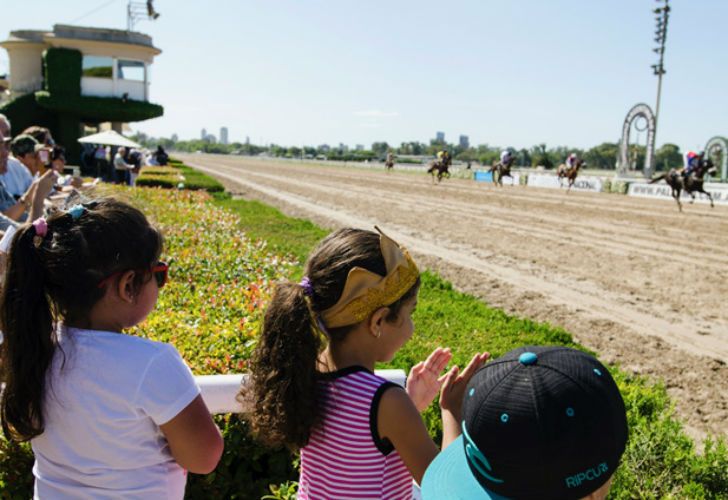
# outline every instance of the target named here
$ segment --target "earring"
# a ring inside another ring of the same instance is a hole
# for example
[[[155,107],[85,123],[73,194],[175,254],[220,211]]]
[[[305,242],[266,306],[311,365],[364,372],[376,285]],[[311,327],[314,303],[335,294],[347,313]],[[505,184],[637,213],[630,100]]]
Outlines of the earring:
[[[378,329],[377,334],[375,337],[378,339],[380,338],[382,331],[381,333],[381,329]]]

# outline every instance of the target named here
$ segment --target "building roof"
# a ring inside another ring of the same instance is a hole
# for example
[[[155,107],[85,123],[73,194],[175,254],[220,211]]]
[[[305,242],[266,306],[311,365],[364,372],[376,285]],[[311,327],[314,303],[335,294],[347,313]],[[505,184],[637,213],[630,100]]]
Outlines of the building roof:
[[[106,28],[86,27],[58,24],[53,26],[53,31],[33,30],[21,30],[11,31],[8,39],[1,44],[12,42],[47,43],[54,39],[79,40],[141,46],[152,49],[158,53],[162,51],[153,46],[151,37],[143,33]]]

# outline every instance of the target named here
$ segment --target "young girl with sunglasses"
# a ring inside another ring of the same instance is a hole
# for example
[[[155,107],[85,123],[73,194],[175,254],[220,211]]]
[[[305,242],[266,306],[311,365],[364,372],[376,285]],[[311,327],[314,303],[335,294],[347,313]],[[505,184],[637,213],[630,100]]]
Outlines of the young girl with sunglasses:
[[[252,362],[252,386],[241,389],[240,398],[253,403],[252,428],[261,440],[270,445],[286,445],[302,452],[298,499],[341,498],[407,499],[412,497],[412,479],[419,481],[439,450],[430,437],[420,415],[429,405],[442,387],[440,398],[443,420],[443,448],[460,435],[459,414],[464,388],[472,374],[486,361],[488,354],[477,354],[461,374],[456,366],[441,378],[440,374],[451,358],[450,350],[438,348],[423,362],[414,366],[408,377],[406,390],[374,374],[375,363],[391,361],[395,354],[413,335],[412,314],[415,308],[420,281],[418,268],[406,250],[382,233],[353,229],[342,229],[325,238],[307,260],[305,276],[300,284],[286,283],[279,285],[265,314],[263,328]]]
[[[121,333],[144,320],[154,307],[160,289],[166,281],[167,265],[159,261],[163,238],[138,209],[114,199],[105,199],[72,207],[20,227],[11,244],[8,265],[0,299],[0,326],[5,336],[0,348],[0,381],[6,385],[0,397],[0,417],[5,437],[16,441],[30,441],[35,455],[35,497],[58,499],[85,498],[183,498],[187,472],[207,473],[214,469],[222,453],[222,439],[204,403],[190,371],[173,346]]]

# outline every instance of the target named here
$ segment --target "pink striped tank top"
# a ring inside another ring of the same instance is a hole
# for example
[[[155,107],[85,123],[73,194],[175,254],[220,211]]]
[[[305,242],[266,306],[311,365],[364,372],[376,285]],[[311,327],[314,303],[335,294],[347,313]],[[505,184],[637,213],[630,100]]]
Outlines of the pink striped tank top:
[[[391,499],[396,500],[412,498],[412,477],[399,455],[388,440],[379,438],[376,419],[381,396],[388,387],[399,387],[362,367],[354,366],[326,375],[320,386],[322,397],[322,419],[312,430],[308,444],[301,449],[301,470],[298,494],[298,499]]]

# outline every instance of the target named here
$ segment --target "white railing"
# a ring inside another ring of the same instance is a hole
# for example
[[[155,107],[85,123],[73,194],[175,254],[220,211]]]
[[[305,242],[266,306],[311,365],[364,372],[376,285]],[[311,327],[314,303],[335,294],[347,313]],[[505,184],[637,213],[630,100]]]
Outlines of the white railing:
[[[203,398],[210,412],[214,414],[233,413],[244,413],[250,411],[235,399],[243,383],[247,383],[249,374],[231,374],[229,375],[217,375],[195,376],[195,379],[201,390]],[[404,386],[406,378],[404,370],[392,369],[376,370],[375,374],[399,385]]]

